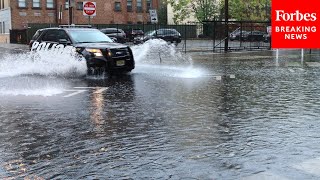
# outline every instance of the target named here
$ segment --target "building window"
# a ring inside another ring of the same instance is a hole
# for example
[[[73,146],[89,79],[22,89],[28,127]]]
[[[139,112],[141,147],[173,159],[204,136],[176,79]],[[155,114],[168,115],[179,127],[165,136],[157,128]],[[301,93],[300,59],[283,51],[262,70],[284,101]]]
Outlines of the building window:
[[[40,0],[33,0],[33,8],[40,8]]]
[[[26,0],[18,0],[18,7],[21,8],[26,8]]]
[[[127,12],[132,12],[132,0],[127,0]]]
[[[46,8],[47,7],[49,9],[54,9],[54,0],[47,0]]]
[[[152,10],[152,0],[148,0],[146,1],[147,5],[147,11],[148,13],[151,8]]]
[[[115,2],[115,11],[121,11],[121,3],[119,2]]]
[[[137,0],[137,12],[142,12],[142,0]]]
[[[83,10],[83,2],[77,2],[77,10]]]
[[[41,13],[39,12],[34,12],[34,16],[41,16]]]
[[[5,22],[3,22],[3,27],[2,25],[3,29],[3,33],[6,33]]]
[[[69,4],[68,0],[65,0],[65,4],[64,2],[65,8],[66,10],[69,9]]]

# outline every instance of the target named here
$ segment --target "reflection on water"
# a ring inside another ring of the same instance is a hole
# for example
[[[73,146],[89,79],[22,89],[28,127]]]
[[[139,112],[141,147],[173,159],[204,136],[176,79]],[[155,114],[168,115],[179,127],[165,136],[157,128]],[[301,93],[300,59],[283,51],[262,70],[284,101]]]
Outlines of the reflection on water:
[[[320,94],[319,68],[288,66],[286,62],[279,62],[281,66],[275,66],[274,58],[260,61],[220,61],[206,64],[206,70],[223,78],[219,80],[208,75],[191,78],[184,78],[166,75],[162,70],[169,74],[174,74],[162,69],[151,74],[143,73],[143,68],[127,76],[101,79],[74,79],[67,82],[67,87],[92,87],[92,89],[71,98],[56,96],[45,98],[30,98],[22,104],[15,99],[0,104],[1,111],[0,116],[0,178],[11,177],[16,178],[73,179],[237,179],[261,172],[269,171],[290,179],[317,179],[317,177],[297,171],[291,166],[305,160],[319,156],[318,120],[320,109]],[[97,91],[102,87],[109,87],[104,91]],[[231,73],[236,78],[229,78]]]

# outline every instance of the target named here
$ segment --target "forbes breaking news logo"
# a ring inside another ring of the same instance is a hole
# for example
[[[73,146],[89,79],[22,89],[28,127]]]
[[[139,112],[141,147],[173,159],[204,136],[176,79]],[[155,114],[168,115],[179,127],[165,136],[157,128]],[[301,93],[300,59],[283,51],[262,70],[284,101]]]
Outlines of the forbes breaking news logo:
[[[273,0],[272,3],[272,48],[320,48],[320,35],[318,31],[319,27],[318,16],[320,14],[319,10],[314,7],[320,7],[316,4],[319,4],[320,6],[320,1],[316,0],[310,0],[315,3],[315,4],[302,2],[302,1],[277,0]]]

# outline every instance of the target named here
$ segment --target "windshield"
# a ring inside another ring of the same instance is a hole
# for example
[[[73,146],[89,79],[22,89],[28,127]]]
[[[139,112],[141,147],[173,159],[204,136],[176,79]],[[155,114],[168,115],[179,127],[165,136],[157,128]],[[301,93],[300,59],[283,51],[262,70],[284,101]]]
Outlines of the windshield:
[[[155,33],[155,29],[154,31],[150,31],[145,33],[146,36],[153,36]]]
[[[68,31],[71,37],[75,42],[76,43],[91,43],[108,42],[113,42],[108,36],[98,30],[94,30],[90,29],[92,30],[70,30]]]

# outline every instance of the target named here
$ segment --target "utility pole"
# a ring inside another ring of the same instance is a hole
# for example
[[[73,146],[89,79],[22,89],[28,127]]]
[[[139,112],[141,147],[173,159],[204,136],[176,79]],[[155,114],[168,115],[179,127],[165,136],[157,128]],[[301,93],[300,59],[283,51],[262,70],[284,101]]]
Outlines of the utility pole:
[[[228,24],[228,16],[229,18],[228,9],[228,0],[225,0],[225,40],[224,51],[227,52],[228,52],[228,43],[229,39]]]

